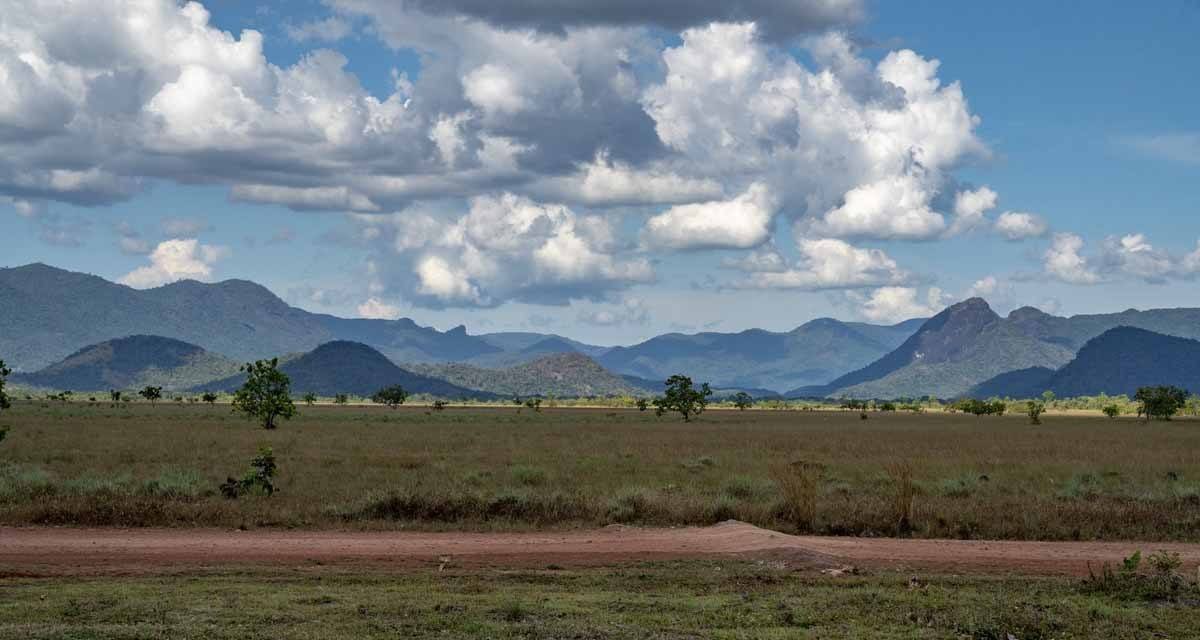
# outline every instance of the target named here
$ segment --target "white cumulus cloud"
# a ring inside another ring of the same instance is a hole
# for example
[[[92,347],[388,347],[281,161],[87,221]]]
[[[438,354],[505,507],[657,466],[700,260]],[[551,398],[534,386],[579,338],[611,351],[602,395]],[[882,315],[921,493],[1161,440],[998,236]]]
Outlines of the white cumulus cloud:
[[[229,248],[202,244],[194,238],[184,239],[177,238],[160,242],[149,255],[150,264],[136,269],[119,279],[120,283],[136,288],[150,288],[184,279],[207,280],[211,278],[214,266],[217,262],[230,254]]]

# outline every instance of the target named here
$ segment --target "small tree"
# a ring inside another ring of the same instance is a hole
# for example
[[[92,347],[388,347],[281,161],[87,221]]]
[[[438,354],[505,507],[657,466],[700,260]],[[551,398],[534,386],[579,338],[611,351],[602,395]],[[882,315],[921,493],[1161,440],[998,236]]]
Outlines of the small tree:
[[[740,410],[744,410],[752,406],[755,400],[747,393],[743,391],[739,391],[733,398],[733,403],[736,408]]]
[[[148,401],[153,405],[162,397],[162,386],[147,386],[138,392],[139,396]]]
[[[215,393],[211,392],[206,392],[201,397],[202,401],[211,405],[215,404],[218,397]]]
[[[677,374],[667,379],[665,384],[666,388],[664,395],[655,399],[653,403],[656,408],[656,414],[660,416],[668,412],[677,412],[681,414],[685,422],[690,422],[691,417],[701,414],[705,409],[712,392],[708,383],[703,383],[699,389],[695,388],[690,377]]]
[[[273,479],[277,469],[277,464],[271,448],[265,446],[260,448],[250,464],[251,468],[240,480],[229,476],[226,482],[221,485],[220,490],[225,497],[235,499],[244,493],[258,489],[268,496],[272,496],[275,490]]]
[[[536,412],[540,412],[542,402],[542,398],[529,398],[524,403],[526,407],[532,409]]]
[[[302,399],[308,406],[312,406],[316,404],[317,400],[317,396],[311,392],[305,393]]]
[[[1034,425],[1040,425],[1041,421],[1040,417],[1045,411],[1045,406],[1043,403],[1031,400],[1027,404],[1027,414],[1030,420],[1030,423]]]
[[[1111,404],[1103,407],[1102,411],[1108,418],[1113,419],[1117,417],[1121,414],[1121,408],[1115,404]]]
[[[276,420],[280,418],[289,419],[296,414],[296,408],[290,396],[290,378],[278,369],[278,359],[268,361],[262,360],[246,364],[241,370],[247,374],[247,380],[234,395],[232,405],[234,410],[244,413],[247,417],[258,419],[266,430],[276,429]]]
[[[117,390],[110,390],[109,394],[110,396],[110,400],[113,404],[120,403],[122,399],[122,392]]]
[[[379,390],[371,398],[374,403],[386,405],[392,409],[395,409],[406,401],[408,395],[400,385],[392,385]]]
[[[338,405],[344,405],[348,404],[348,395],[343,393],[335,394],[334,403]]]
[[[447,402],[443,400],[439,399],[433,401],[432,406],[433,411],[442,411],[447,407]]]
[[[647,410],[651,402],[645,398],[638,398],[635,403],[638,410],[643,412]]]
[[[1169,420],[1185,406],[1189,395],[1187,391],[1173,386],[1139,387],[1134,399],[1140,403],[1138,411],[1139,416],[1145,416],[1147,420],[1154,419]]]
[[[9,409],[11,406],[11,402],[9,397],[5,391],[5,387],[7,382],[7,376],[11,374],[11,370],[6,366],[3,360],[0,360],[0,409]]]

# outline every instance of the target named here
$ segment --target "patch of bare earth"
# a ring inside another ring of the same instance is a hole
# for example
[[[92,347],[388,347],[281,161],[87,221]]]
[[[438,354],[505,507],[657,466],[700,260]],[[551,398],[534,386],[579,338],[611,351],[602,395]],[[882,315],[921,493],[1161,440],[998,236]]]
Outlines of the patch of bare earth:
[[[1117,542],[1047,542],[928,540],[789,536],[736,521],[705,528],[648,529],[617,526],[587,531],[517,533],[438,533],[175,529],[0,528],[0,576],[152,575],[241,568],[303,568],[316,566],[385,571],[418,568],[520,568],[610,566],[634,562],[729,557],[768,560],[794,569],[831,569],[845,566],[958,573],[1006,573],[1030,575],[1084,575],[1106,562],[1116,564],[1136,550],[1147,552],[1165,550],[1180,554],[1186,571],[1195,571],[1200,562],[1200,544]]]

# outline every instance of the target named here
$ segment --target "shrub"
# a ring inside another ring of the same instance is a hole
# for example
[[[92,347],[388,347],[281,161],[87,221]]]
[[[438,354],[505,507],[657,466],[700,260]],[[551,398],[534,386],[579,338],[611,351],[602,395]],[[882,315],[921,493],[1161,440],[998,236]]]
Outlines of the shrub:
[[[1121,414],[1121,408],[1115,404],[1111,404],[1103,407],[1102,411],[1108,418],[1113,419],[1117,417]]]
[[[206,392],[201,396],[202,401],[211,405],[215,404],[215,403],[218,398],[217,394],[210,392]]]
[[[315,405],[318,399],[315,393],[309,392],[303,395],[302,399],[306,405],[311,406]]]
[[[343,393],[335,394],[334,403],[338,405],[344,405],[348,404],[348,395]]]
[[[740,410],[744,410],[752,406],[755,400],[747,393],[743,391],[739,391],[733,398],[733,405]]]
[[[252,491],[261,490],[265,495],[270,496],[274,494],[275,488],[273,479],[277,471],[277,464],[271,448],[263,446],[259,449],[257,455],[251,460],[250,469],[240,480],[228,477],[226,482],[221,485],[220,490],[225,497],[235,499],[242,495]]]
[[[532,409],[536,412],[540,412],[542,402],[542,398],[528,398],[524,403],[525,407]]]
[[[1030,420],[1030,423],[1034,425],[1041,425],[1041,416],[1045,411],[1045,405],[1040,402],[1031,400],[1027,402],[1027,414]]]
[[[7,382],[7,376],[11,374],[11,370],[6,366],[3,360],[0,360],[0,410],[9,409],[11,405],[9,397],[4,389]]]
[[[651,403],[645,398],[638,398],[635,404],[638,410],[642,412],[646,411]]]
[[[897,405],[891,402],[884,402],[878,406],[879,411],[886,412],[893,412],[897,411]]]
[[[1141,552],[1137,551],[1122,561],[1121,567],[1115,570],[1106,562],[1098,575],[1089,568],[1089,577],[1083,581],[1080,589],[1087,593],[1102,594],[1122,600],[1139,601],[1178,601],[1189,588],[1187,581],[1176,572],[1181,565],[1179,555],[1161,551],[1149,557],[1148,562],[1152,570],[1149,574],[1138,572],[1142,562]],[[1191,585],[1190,589],[1194,594],[1200,585]]]
[[[154,404],[162,397],[162,386],[147,386],[138,392],[138,395],[144,399]]]
[[[433,401],[432,405],[432,409],[436,411],[442,411],[446,408],[447,404],[444,400],[438,400]]]

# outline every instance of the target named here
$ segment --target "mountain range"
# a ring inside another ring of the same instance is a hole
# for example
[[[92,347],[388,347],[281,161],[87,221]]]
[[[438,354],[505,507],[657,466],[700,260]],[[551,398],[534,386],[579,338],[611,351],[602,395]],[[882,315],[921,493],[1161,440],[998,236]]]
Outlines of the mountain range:
[[[293,308],[262,286],[241,279],[209,284],[186,280],[151,289],[138,290],[91,275],[65,271],[41,263],[0,270],[0,356],[18,371],[34,371],[55,363],[84,347],[133,335],[149,334],[180,340],[239,361],[310,351],[327,342],[345,340],[369,345],[396,363],[462,363],[484,368],[505,369],[558,353],[579,353],[593,358],[614,373],[658,380],[683,370],[723,388],[744,387],[783,390],[804,384],[823,383],[887,354],[921,325],[919,320],[885,327],[826,319],[815,320],[784,334],[759,330],[734,333],[667,334],[628,347],[606,347],[587,344],[554,334],[515,332],[469,335],[463,325],[442,333],[404,318],[396,320],[348,319]]]
[[[930,396],[948,398],[979,394],[1022,396],[1018,393],[995,393],[994,379],[1007,384],[1016,371],[1025,371],[1018,379],[1024,384],[1035,384],[1036,377],[1060,369],[1076,358],[1076,354],[1093,338],[1118,327],[1138,328],[1158,335],[1200,339],[1200,309],[1176,309],[1122,312],[1118,314],[1057,317],[1029,307],[1016,310],[1006,317],[997,315],[983,299],[973,298],[951,306],[931,319],[894,351],[865,367],[835,379],[828,384],[799,388],[787,393],[791,397],[897,398]],[[1100,387],[1087,383],[1076,386],[1074,395],[1089,395],[1082,390]],[[1128,334],[1117,334],[1116,342],[1128,338]]]
[[[493,394],[458,386],[444,380],[423,375],[401,368],[378,351],[364,344],[347,341],[335,341],[321,345],[312,351],[281,362],[278,369],[288,375],[293,392],[297,394],[310,393],[327,397],[343,393],[367,398],[385,386],[400,385],[410,394],[425,394],[446,398],[491,398]],[[234,391],[245,382],[245,374],[238,374],[197,385],[194,391]]]
[[[1200,394],[1200,341],[1170,336],[1132,327],[1119,327],[1110,330],[1086,343],[1073,360],[1058,370],[1038,368],[1015,371],[982,383],[972,394],[977,397],[1035,397],[1048,390],[1060,397],[1104,394],[1133,396],[1139,387],[1168,383]]]
[[[758,397],[786,390],[789,397],[873,398],[1037,395],[1048,388],[1062,395],[1088,394],[1163,377],[1154,383],[1191,384],[1186,363],[1168,358],[1170,349],[1189,354],[1190,340],[1200,339],[1200,309],[1169,309],[1058,317],[1027,306],[1002,317],[980,298],[963,301],[928,319],[916,319],[888,326],[817,319],[784,333],[753,329],[736,333],[664,334],[631,346],[599,347],[554,334],[511,332],[472,335],[462,326],[443,332],[405,320],[344,319],[291,307],[262,286],[237,279],[212,284],[185,281],[141,291],[95,277],[37,264],[0,270],[0,356],[18,372],[13,379],[30,385],[73,389],[131,387],[152,378],[180,388],[236,385],[235,362],[283,355],[297,392],[370,394],[384,384],[402,384],[411,391],[449,397],[527,395],[632,395],[658,392],[664,378],[679,372],[719,389],[746,389]],[[1140,353],[1163,354],[1143,363]],[[1172,364],[1152,371],[1154,362]]]

